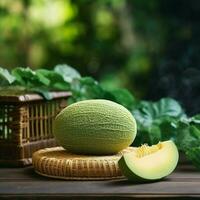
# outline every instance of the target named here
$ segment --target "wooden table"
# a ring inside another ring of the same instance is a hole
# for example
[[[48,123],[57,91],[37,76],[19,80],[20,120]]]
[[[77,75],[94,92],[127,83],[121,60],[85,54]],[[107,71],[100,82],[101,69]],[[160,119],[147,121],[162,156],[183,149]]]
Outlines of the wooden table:
[[[142,184],[135,184],[131,183],[126,180],[93,181],[68,181],[52,179],[40,176],[34,173],[33,167],[21,168],[0,168],[0,199],[118,199],[182,199],[193,199],[200,198],[200,173],[191,166],[186,165],[181,167],[180,167],[172,174],[167,178],[158,182]]]

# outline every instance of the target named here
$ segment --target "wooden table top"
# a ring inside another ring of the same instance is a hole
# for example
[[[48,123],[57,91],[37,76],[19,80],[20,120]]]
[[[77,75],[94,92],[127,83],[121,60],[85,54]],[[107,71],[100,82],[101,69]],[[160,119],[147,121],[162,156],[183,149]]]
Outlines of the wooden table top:
[[[32,167],[20,168],[0,168],[0,199],[4,198],[7,199],[55,199],[103,199],[159,199],[193,199],[200,198],[200,173],[191,166],[189,165],[184,165],[179,168],[167,178],[158,182],[142,184],[134,184],[124,179],[119,180],[99,181],[69,181],[53,179],[36,175]]]

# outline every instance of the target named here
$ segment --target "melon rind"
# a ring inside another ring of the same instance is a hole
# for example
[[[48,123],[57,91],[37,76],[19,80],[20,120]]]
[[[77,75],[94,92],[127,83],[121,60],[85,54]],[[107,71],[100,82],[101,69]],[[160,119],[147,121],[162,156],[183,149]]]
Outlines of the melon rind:
[[[69,151],[80,154],[94,154],[99,155],[110,154],[114,154],[131,145],[135,138],[136,134],[136,123],[134,118],[130,112],[124,107],[118,104],[111,101],[105,100],[85,100],[73,104],[67,107],[59,113],[55,120],[54,125],[54,134],[59,144]]]

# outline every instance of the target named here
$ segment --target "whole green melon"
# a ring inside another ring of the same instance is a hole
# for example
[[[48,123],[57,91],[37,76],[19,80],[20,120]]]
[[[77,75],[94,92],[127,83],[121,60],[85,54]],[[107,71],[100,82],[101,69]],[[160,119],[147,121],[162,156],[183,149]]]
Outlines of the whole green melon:
[[[88,100],[82,101],[72,104],[61,111],[57,116],[54,123],[54,134],[56,139],[61,146],[70,151],[74,153],[83,154],[94,154],[99,155],[110,154],[114,154],[129,146],[135,138],[136,134],[136,123],[134,118],[130,112],[124,107],[118,104],[111,101],[98,99],[100,100]]]

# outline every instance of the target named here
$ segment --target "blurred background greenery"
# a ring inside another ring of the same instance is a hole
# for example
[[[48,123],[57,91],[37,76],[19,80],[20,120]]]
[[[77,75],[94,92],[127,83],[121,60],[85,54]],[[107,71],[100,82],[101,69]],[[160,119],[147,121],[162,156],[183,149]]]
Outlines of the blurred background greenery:
[[[199,113],[200,107],[200,0],[194,0],[94,0],[4,0],[0,0],[0,66],[10,69],[16,67],[47,68],[51,68],[59,63],[66,63],[76,68],[83,75],[92,76],[99,81],[105,86],[110,88],[119,87],[127,87],[137,98],[149,99],[156,100],[164,96],[169,96],[179,100],[190,114]]]

